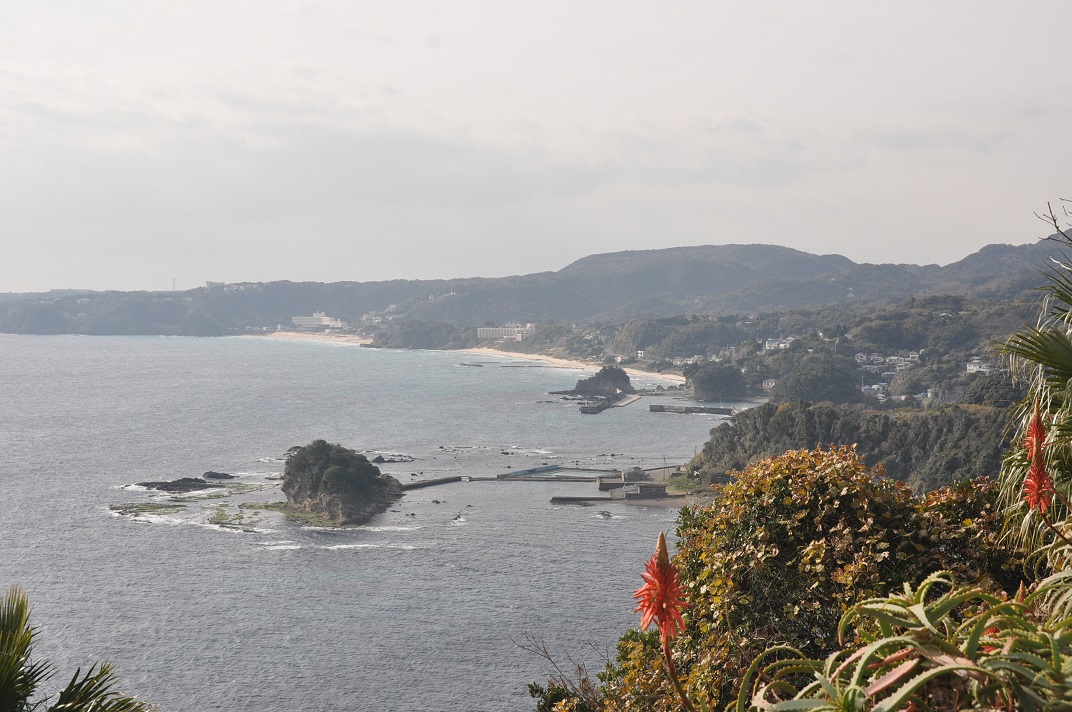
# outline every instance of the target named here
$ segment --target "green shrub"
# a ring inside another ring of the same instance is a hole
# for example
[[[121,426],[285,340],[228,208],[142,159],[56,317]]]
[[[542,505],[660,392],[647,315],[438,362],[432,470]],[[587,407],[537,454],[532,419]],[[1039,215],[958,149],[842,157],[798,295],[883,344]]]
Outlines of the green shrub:
[[[946,569],[989,590],[1010,590],[1019,585],[1019,561],[998,539],[1002,520],[995,508],[995,485],[979,480],[917,498],[902,484],[869,469],[849,446],[827,450],[793,451],[762,461],[737,474],[737,481],[721,488],[711,506],[682,510],[678,529],[679,549],[675,562],[689,594],[685,632],[674,641],[674,656],[691,698],[714,709],[733,701],[750,664],[770,645],[786,644],[813,658],[821,658],[838,648],[837,625],[844,611],[859,602],[919,580],[934,570]],[[627,711],[675,709],[675,695],[660,664],[659,645],[655,637],[629,634],[619,644],[617,661],[602,675],[605,709]]]

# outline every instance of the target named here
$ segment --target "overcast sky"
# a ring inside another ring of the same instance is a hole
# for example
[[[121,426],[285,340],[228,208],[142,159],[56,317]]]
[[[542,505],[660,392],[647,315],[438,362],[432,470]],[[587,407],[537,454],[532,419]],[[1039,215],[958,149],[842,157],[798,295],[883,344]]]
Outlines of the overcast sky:
[[[1025,243],[1046,232],[1032,213],[1072,193],[1072,68],[1068,39],[1072,2],[711,2],[488,0],[286,2],[275,0],[44,0],[6,4],[0,12],[0,292],[58,288],[190,289],[206,281],[345,280],[507,275],[555,269],[591,253],[700,244],[771,243],[868,262],[949,263],[994,242]]]

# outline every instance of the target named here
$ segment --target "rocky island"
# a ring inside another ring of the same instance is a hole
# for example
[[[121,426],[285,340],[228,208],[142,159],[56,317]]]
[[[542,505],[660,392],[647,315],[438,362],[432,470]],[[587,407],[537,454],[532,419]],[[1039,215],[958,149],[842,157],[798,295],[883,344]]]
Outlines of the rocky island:
[[[632,393],[633,389],[629,375],[620,366],[610,365],[605,365],[597,373],[592,376],[578,380],[573,390],[574,395],[592,398],[604,398],[615,399],[624,394]]]
[[[302,516],[311,516],[337,526],[357,525],[386,510],[390,504],[402,496],[402,484],[393,477],[384,474],[363,455],[337,444],[330,444],[323,440],[316,440],[308,445],[289,449],[283,476],[282,490],[287,499],[283,511]]]
[[[595,375],[578,380],[573,390],[562,392],[553,392],[553,394],[584,399],[580,409],[582,413],[598,413],[620,402],[634,392],[628,374],[620,367],[613,365],[605,365]]]

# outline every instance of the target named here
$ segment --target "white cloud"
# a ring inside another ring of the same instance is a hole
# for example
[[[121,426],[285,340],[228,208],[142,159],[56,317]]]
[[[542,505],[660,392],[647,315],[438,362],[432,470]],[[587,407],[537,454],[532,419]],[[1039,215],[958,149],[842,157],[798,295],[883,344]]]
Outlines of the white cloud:
[[[1072,154],[1065,124],[1072,104],[1058,29],[1072,17],[1072,6],[903,3],[878,9],[847,3],[652,6],[627,0],[610,11],[595,3],[275,2],[164,3],[142,0],[89,9],[75,2],[19,6],[0,30],[0,206],[9,234],[0,268],[0,291],[77,284],[134,288],[180,268],[195,283],[208,279],[338,279],[346,264],[374,254],[379,276],[491,275],[557,268],[587,253],[711,242],[773,242],[870,261],[948,262],[993,241],[1025,242],[1038,232],[1030,212],[1070,190],[1063,168]],[[124,250],[123,264],[98,257]]]

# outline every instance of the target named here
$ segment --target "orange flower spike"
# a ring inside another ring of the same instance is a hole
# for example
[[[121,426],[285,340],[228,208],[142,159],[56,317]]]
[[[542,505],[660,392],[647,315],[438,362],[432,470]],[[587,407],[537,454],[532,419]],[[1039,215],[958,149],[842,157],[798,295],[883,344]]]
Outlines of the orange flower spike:
[[[1046,437],[1045,429],[1041,415],[1038,401],[1036,400],[1034,409],[1024,441],[1024,445],[1027,451],[1027,456],[1029,461],[1034,460],[1036,453],[1040,454]]]
[[[641,574],[645,583],[633,595],[639,601],[635,612],[642,612],[641,629],[647,629],[654,621],[659,628],[661,637],[664,643],[685,628],[680,609],[688,605],[684,598],[685,590],[678,581],[676,571],[670,563],[664,534],[660,533],[655,552],[645,566],[645,572]]]
[[[1025,446],[1030,462],[1029,471],[1023,486],[1023,497],[1031,509],[1036,510],[1043,514],[1050,505],[1055,491],[1052,480],[1046,469],[1043,447],[1046,437],[1045,427],[1042,420],[1037,400],[1025,439]]]
[[[1047,473],[1042,454],[1039,453],[1032,459],[1028,475],[1025,480],[1023,490],[1023,498],[1028,504],[1030,509],[1037,510],[1043,514],[1050,505],[1055,492],[1052,480]]]

